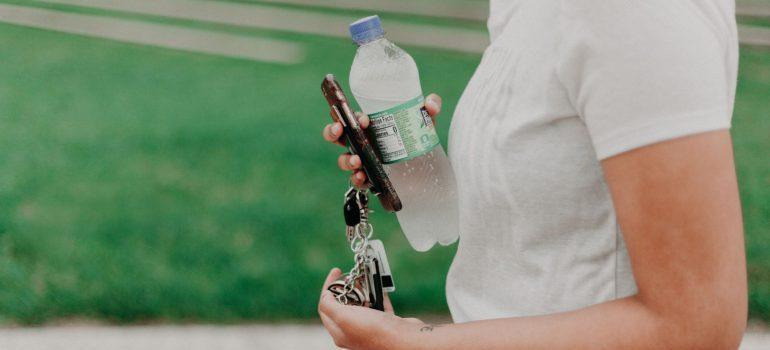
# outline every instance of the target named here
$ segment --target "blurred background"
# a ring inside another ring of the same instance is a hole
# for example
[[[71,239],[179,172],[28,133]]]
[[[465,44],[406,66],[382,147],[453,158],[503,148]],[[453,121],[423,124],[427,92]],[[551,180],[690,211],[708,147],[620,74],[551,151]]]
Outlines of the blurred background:
[[[347,34],[347,24],[369,14],[380,14],[389,38],[407,50],[419,65],[424,91],[440,93],[445,103],[438,125],[444,147],[453,109],[485,46],[488,3],[482,0],[240,0],[0,0],[0,323],[10,326],[89,320],[120,324],[191,323],[316,322],[316,305],[322,280],[333,265],[349,270],[352,262],[344,235],[341,204],[348,177],[334,165],[340,148],[323,142],[319,131],[330,120],[319,87],[325,73],[334,73],[345,88],[355,48]],[[770,0],[738,1],[741,47],[739,84],[732,130],[744,211],[750,288],[750,314],[754,321],[770,321]],[[400,232],[396,219],[374,207],[375,234],[385,242],[398,288],[391,300],[400,314],[422,317],[445,317],[444,279],[456,246],[435,248],[426,254],[413,251]]]

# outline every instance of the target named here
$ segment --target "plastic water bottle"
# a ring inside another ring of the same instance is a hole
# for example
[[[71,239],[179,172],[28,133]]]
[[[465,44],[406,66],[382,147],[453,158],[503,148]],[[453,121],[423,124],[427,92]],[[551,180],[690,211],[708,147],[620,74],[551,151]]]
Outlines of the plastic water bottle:
[[[403,232],[414,249],[425,252],[437,242],[444,245],[453,243],[458,238],[458,208],[456,182],[450,163],[441,145],[430,117],[424,107],[424,101],[417,66],[410,55],[386,39],[378,16],[370,16],[350,24],[350,34],[358,47],[350,72],[350,89],[360,107],[370,118],[369,133],[404,208],[396,213]]]

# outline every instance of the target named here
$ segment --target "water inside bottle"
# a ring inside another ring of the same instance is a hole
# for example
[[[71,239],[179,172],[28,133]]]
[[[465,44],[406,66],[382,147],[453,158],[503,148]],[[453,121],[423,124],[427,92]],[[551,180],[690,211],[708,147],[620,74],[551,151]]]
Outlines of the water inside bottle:
[[[443,245],[451,244],[458,238],[458,209],[456,183],[451,166],[442,146],[439,144],[422,156],[385,165],[386,170],[403,204],[403,209],[396,213],[402,229],[413,248],[419,251],[427,251],[437,242]],[[351,91],[362,110],[369,115],[395,107],[422,95],[418,69],[411,56],[383,37],[360,46],[351,68],[350,79]]]

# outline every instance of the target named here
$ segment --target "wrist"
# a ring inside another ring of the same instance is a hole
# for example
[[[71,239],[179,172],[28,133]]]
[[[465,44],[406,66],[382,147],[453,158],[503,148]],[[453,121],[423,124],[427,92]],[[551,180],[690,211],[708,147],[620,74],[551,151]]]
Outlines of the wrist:
[[[396,327],[392,327],[389,336],[389,344],[388,349],[405,350],[439,349],[436,331],[445,325],[435,325],[431,324],[402,321]]]

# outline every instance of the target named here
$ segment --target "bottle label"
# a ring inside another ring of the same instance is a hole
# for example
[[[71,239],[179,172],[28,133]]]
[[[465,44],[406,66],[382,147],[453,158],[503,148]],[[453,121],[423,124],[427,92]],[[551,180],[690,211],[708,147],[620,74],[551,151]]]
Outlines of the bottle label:
[[[430,151],[440,142],[433,123],[424,105],[424,97],[420,96],[412,100],[395,107],[369,115],[370,124],[367,129],[376,146],[381,161],[386,164],[390,164],[418,157]]]

